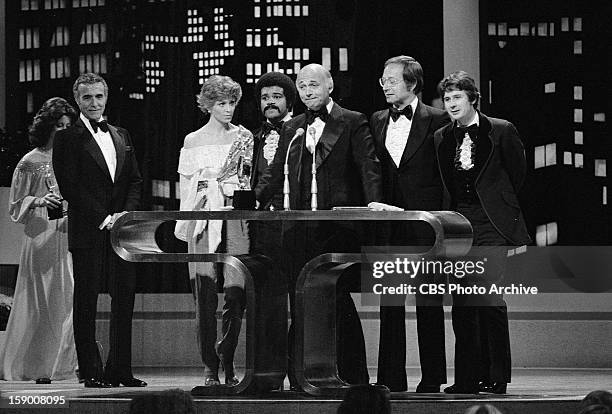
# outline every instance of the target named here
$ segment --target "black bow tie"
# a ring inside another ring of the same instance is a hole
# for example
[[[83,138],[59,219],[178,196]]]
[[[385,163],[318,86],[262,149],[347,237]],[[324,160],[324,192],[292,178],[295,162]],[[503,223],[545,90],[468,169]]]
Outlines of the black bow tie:
[[[321,121],[326,122],[327,122],[328,118],[329,118],[329,114],[326,106],[322,106],[319,110],[315,111],[308,109],[307,109],[305,113],[306,115],[306,124],[308,125],[312,124],[317,117],[321,119]]]
[[[107,121],[105,120],[100,121],[100,122],[92,120],[89,120],[91,126],[95,134],[96,133],[98,132],[98,128],[104,132],[108,132],[109,130]]]
[[[263,121],[261,129],[262,133],[262,138],[266,136],[272,131],[280,132],[281,129],[284,122],[282,121],[281,121],[277,123],[272,123],[267,121]]]
[[[401,115],[403,115],[409,120],[411,120],[413,115],[412,107],[411,105],[407,105],[404,109],[400,110],[396,108],[392,107],[390,109],[390,115],[394,122],[398,120]]]
[[[455,128],[455,137],[459,143],[463,142],[463,137],[464,139],[466,132],[473,142],[477,139],[479,129],[478,124],[474,123],[466,127],[457,125]]]

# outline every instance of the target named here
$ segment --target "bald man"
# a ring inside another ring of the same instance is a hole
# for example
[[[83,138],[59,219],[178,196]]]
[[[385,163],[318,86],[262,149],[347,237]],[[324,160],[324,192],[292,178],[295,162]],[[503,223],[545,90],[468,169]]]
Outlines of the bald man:
[[[258,202],[263,206],[283,188],[283,168],[289,143],[300,127],[307,132],[295,141],[289,151],[290,207],[294,210],[311,210],[312,159],[314,151],[318,189],[317,202],[319,210],[328,210],[336,206],[376,206],[382,198],[382,185],[380,164],[375,154],[375,147],[366,116],[343,108],[330,98],[334,85],[332,77],[328,70],[317,64],[309,64],[300,70],[295,83],[300,97],[307,109],[305,113],[285,122],[281,131],[280,144],[273,161],[262,176],[255,190]],[[346,223],[314,222],[287,223],[283,238],[286,263],[282,264],[288,277],[292,321],[295,316],[295,286],[299,272],[305,263],[320,254],[328,252],[359,252],[361,248],[359,229]],[[359,287],[359,272],[348,272],[339,279],[337,290],[337,341],[338,371],[340,378],[351,384],[367,383],[369,379],[366,363],[364,339],[359,318],[349,292]],[[289,378],[293,389],[298,387],[292,375],[292,338],[290,329]]]

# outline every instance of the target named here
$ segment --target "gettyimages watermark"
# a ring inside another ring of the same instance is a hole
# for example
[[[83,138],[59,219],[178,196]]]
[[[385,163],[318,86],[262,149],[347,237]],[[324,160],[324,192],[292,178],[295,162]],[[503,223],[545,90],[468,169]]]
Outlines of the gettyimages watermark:
[[[438,306],[444,295],[455,297],[455,302],[471,306],[496,306],[502,295],[523,295],[536,296],[542,293],[602,293],[612,291],[612,246],[550,246],[544,247],[528,246],[474,246],[466,256],[453,258],[430,255],[426,248],[405,246],[399,247],[368,247],[363,249],[364,264],[361,269],[362,305],[405,306],[407,295],[416,295],[416,304]]]

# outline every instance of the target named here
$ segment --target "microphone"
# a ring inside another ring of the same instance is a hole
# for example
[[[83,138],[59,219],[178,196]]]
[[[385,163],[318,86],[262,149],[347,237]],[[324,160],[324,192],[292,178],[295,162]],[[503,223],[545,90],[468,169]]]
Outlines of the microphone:
[[[289,196],[290,192],[289,181],[289,171],[288,160],[290,149],[295,140],[303,135],[305,131],[303,128],[298,128],[294,136],[289,143],[287,150],[286,155],[284,166],[284,177],[283,196],[284,194],[283,206],[284,210],[290,210],[290,205]]]
[[[317,211],[317,197],[318,189],[316,175],[316,139],[315,134],[316,136],[316,129],[313,127],[309,127],[308,132],[313,140],[312,163],[312,170],[311,193],[311,211]]]

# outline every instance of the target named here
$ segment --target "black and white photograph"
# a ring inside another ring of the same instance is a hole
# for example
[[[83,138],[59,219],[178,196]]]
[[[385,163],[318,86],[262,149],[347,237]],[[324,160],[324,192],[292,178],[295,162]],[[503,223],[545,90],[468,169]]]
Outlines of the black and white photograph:
[[[7,413],[279,413],[612,414],[612,183],[606,164],[612,160],[611,104],[607,95],[612,71],[612,2],[605,0],[0,0],[0,408]]]

